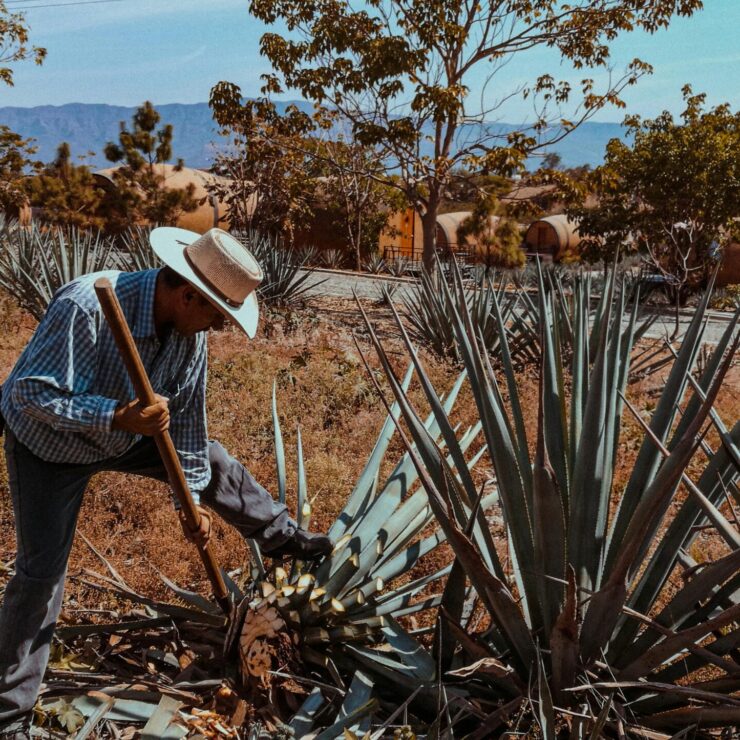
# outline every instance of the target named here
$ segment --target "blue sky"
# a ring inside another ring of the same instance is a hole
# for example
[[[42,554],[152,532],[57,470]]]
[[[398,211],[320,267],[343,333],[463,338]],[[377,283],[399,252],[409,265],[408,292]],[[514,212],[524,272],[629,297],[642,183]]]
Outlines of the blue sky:
[[[206,102],[211,86],[223,78],[240,84],[246,95],[258,95],[260,74],[269,68],[259,54],[258,41],[265,28],[248,15],[247,0],[125,0],[117,2],[61,7],[41,7],[25,10],[34,43],[48,48],[48,58],[42,68],[27,64],[16,67],[16,87],[0,89],[0,105],[30,106],[76,102],[136,105],[149,98],[156,104]],[[737,42],[737,30],[740,26],[740,0],[706,0],[705,9],[689,19],[675,19],[670,28],[653,36],[637,32],[621,37],[613,46],[614,63],[617,71],[636,55],[653,64],[655,73],[624,94],[630,112],[650,117],[665,109],[681,112],[681,86],[689,81],[696,91],[706,91],[710,103],[729,101],[735,110],[740,106],[740,48]],[[503,93],[543,72],[570,77],[552,53],[538,52],[511,64],[497,76],[494,90]],[[526,104],[512,102],[500,117],[510,121],[532,117]],[[8,0],[10,9],[70,2],[66,0]],[[610,108],[600,113],[596,120],[620,122],[624,113]],[[479,91],[482,76],[470,82],[474,94]]]

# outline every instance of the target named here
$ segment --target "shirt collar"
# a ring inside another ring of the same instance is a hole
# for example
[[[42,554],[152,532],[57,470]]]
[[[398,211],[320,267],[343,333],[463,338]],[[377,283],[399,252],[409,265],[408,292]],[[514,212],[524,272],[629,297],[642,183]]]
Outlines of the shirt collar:
[[[132,334],[136,337],[140,338],[157,337],[154,319],[154,302],[157,279],[159,273],[159,269],[152,269],[142,273],[138,296],[139,296],[138,307],[134,324],[132,328]]]

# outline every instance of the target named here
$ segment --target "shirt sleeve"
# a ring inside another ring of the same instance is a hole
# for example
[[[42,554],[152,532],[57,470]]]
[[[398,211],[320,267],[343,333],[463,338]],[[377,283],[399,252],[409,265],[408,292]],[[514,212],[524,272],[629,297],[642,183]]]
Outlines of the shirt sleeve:
[[[178,453],[186,480],[196,503],[200,500],[199,493],[210,483],[211,473],[208,452],[208,444],[206,408],[207,353],[205,335],[199,333],[196,337],[196,348],[192,358],[183,376],[184,380],[176,396],[170,400],[170,433],[175,447]]]
[[[12,403],[23,413],[46,424],[55,430],[67,432],[93,431],[109,433],[118,400],[91,393],[96,371],[96,351],[97,331],[92,317],[74,301],[67,299],[58,299],[51,304],[40,328],[40,339],[28,347],[32,354],[26,359],[26,365],[34,369],[32,373],[14,379],[11,391]]]

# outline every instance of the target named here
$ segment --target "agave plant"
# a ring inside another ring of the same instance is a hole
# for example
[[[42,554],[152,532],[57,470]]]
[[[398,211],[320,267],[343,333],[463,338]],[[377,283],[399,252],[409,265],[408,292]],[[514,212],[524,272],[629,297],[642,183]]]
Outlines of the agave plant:
[[[363,262],[363,267],[366,272],[373,274],[380,274],[386,270],[386,260],[377,252],[372,252]]]
[[[0,231],[0,285],[38,320],[42,318],[55,292],[64,284],[84,274],[110,268],[115,265],[113,242],[99,233],[85,232],[74,227],[67,229],[40,229],[36,224],[27,227],[7,228]]]
[[[399,287],[399,283],[382,280],[376,287],[376,304],[387,306],[391,305],[397,292]]]
[[[158,268],[163,265],[152,249],[150,242],[151,229],[147,227],[133,226],[124,231],[119,238],[119,259],[124,270],[137,271]]]
[[[455,300],[463,301],[477,330],[481,332],[487,351],[493,353],[499,346],[499,326],[492,312],[496,296],[502,312],[504,327],[514,315],[513,310],[517,302],[517,296],[506,296],[506,286],[502,284],[497,290],[487,279],[474,290],[466,290],[454,297],[442,287],[446,279],[440,268],[432,276],[424,270],[418,284],[404,299],[404,314],[410,326],[413,338],[441,357],[461,359],[455,336],[454,322]]]
[[[393,259],[386,261],[386,269],[388,273],[395,277],[404,277],[410,270],[411,265],[409,260],[402,256],[395,256]]]
[[[391,410],[369,459],[343,510],[328,532],[335,542],[334,552],[319,565],[295,562],[289,572],[277,567],[268,578],[256,573],[257,592],[242,601],[243,627],[241,617],[235,620],[232,641],[239,652],[243,678],[248,685],[267,684],[269,672],[285,664],[304,677],[314,670],[325,679],[341,680],[342,674],[352,676],[360,665],[357,691],[368,701],[376,678],[408,695],[416,689],[434,693],[435,663],[431,655],[396,620],[436,607],[441,601],[441,593],[426,595],[426,590],[450,573],[451,565],[393,587],[395,583],[411,574],[420,562],[446,539],[438,528],[428,531],[434,518],[410,454],[404,454],[382,485],[379,481],[380,470],[393,435],[400,407],[395,406]],[[485,451],[484,445],[468,461],[464,456],[479,437],[480,423],[457,436],[452,429],[441,428],[432,414],[423,423],[426,432],[444,448],[444,440],[452,433],[460,457],[448,461],[465,479]],[[297,506],[299,526],[308,527],[311,515],[299,429],[297,440]],[[285,456],[274,394],[273,409],[279,498],[285,500],[286,483]],[[445,415],[450,413],[465,379],[464,372],[441,404]],[[497,499],[494,491],[478,498],[478,507],[488,509]],[[462,507],[461,515],[472,516],[473,504]],[[281,706],[278,694],[270,694],[272,706]],[[401,386],[407,389],[412,375],[410,369]],[[478,521],[473,536],[483,536]]]
[[[443,669],[475,699],[478,726],[468,737],[491,738],[511,720],[520,730],[547,738],[621,736],[627,731],[646,737],[670,737],[655,730],[684,733],[694,725],[736,727],[740,721],[738,646],[740,642],[740,533],[720,510],[726,496],[740,502],[736,483],[740,467],[740,422],[728,431],[712,407],[738,347],[737,312],[697,382],[691,373],[700,347],[709,292],[705,295],[676,356],[649,424],[633,410],[625,395],[636,325],[636,300],[625,327],[621,323],[627,299],[611,275],[602,307],[592,319],[583,293],[575,298],[571,361],[566,364],[551,293],[539,292],[540,372],[536,438],[529,437],[498,296],[493,297],[493,313],[500,330],[502,377],[494,375],[457,272],[453,285],[441,284],[453,309],[455,338],[469,378],[495,472],[509,553],[507,560],[490,536],[475,540],[466,534],[467,516],[461,505],[477,495],[470,479],[453,473],[448,460],[459,460],[462,452],[448,433],[444,452],[429,434],[399,382],[367,317],[366,323],[409,432],[403,437],[435,514],[456,556],[441,605],[444,618],[435,650]],[[615,484],[622,418],[628,409],[644,427],[644,439],[625,489]],[[698,530],[712,527],[726,554],[697,564],[687,553]],[[490,620],[489,628],[474,634],[463,617],[465,579],[471,583]],[[425,377],[410,337],[396,313],[396,320],[441,429],[449,429],[447,418]],[[700,447],[707,460],[696,481],[686,471]],[[720,441],[716,450],[703,441],[706,429],[713,426]]]
[[[279,238],[256,231],[234,234],[246,247],[250,249],[262,267],[264,278],[256,290],[260,298],[266,304],[281,306],[290,306],[305,298],[307,292],[324,281],[310,282],[309,279],[314,270],[304,265],[309,253],[298,254],[295,250],[286,247]]]
[[[314,266],[318,263],[319,252],[318,248],[313,245],[303,245],[305,246],[294,247],[294,253],[297,261],[299,261],[304,268],[307,266]]]
[[[326,249],[321,252],[321,261],[324,267],[331,269],[341,269],[345,266],[346,260],[346,255],[341,249]]]
[[[453,566],[424,570],[424,560],[446,540],[437,525],[410,454],[401,456],[383,483],[381,476],[401,409],[392,407],[371,454],[341,513],[328,531],[336,545],[330,556],[316,565],[298,562],[266,569],[258,552],[253,570],[237,582],[225,573],[225,579],[238,606],[226,632],[220,610],[206,599],[161,577],[181,601],[180,605],[155,602],[134,592],[106,561],[110,576],[97,575],[96,581],[120,596],[148,607],[148,615],[121,628],[150,630],[171,619],[177,620],[178,630],[195,641],[223,644],[228,661],[209,661],[211,685],[236,672],[252,705],[268,705],[270,714],[284,720],[298,737],[308,737],[313,728],[329,725],[318,737],[339,737],[344,729],[363,737],[375,719],[374,737],[382,736],[390,714],[379,702],[431,721],[437,715],[440,696],[435,659],[411,632],[405,629],[398,620],[436,608],[442,602],[442,581]],[[445,425],[466,378],[463,372],[442,402],[443,428],[431,414],[422,423],[427,433],[444,449],[445,441],[454,439],[455,458],[448,461],[466,481],[486,450],[480,436],[481,423],[460,432]],[[484,538],[486,524],[481,512],[496,504],[496,491],[482,490],[475,503],[461,507],[461,516],[471,519],[470,533],[475,541]],[[310,527],[311,509],[299,428],[297,436],[297,516],[300,526]],[[279,499],[285,502],[287,486],[285,451],[276,398],[273,390],[273,422]],[[112,625],[84,625],[63,630],[63,635],[106,636]],[[407,390],[412,378],[411,367],[401,384]],[[72,703],[81,711],[88,705],[75,699]],[[151,715],[155,708],[139,708],[143,716]]]

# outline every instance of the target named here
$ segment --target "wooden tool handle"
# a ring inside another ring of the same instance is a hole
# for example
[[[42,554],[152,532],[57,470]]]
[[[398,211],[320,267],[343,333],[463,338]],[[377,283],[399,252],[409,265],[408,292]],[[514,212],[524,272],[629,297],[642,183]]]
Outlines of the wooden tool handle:
[[[107,278],[99,278],[95,283],[94,287],[102,309],[131,380],[137,397],[143,405],[148,406],[155,404],[155,395],[117,298],[110,282]],[[169,432],[165,431],[161,434],[155,435],[154,439],[165,467],[170,485],[180,504],[187,526],[194,531],[200,527],[200,515],[195,505]],[[214,596],[224,612],[228,615],[231,609],[229,593],[217,564],[208,544],[203,547],[198,546],[199,553],[213,588]]]

